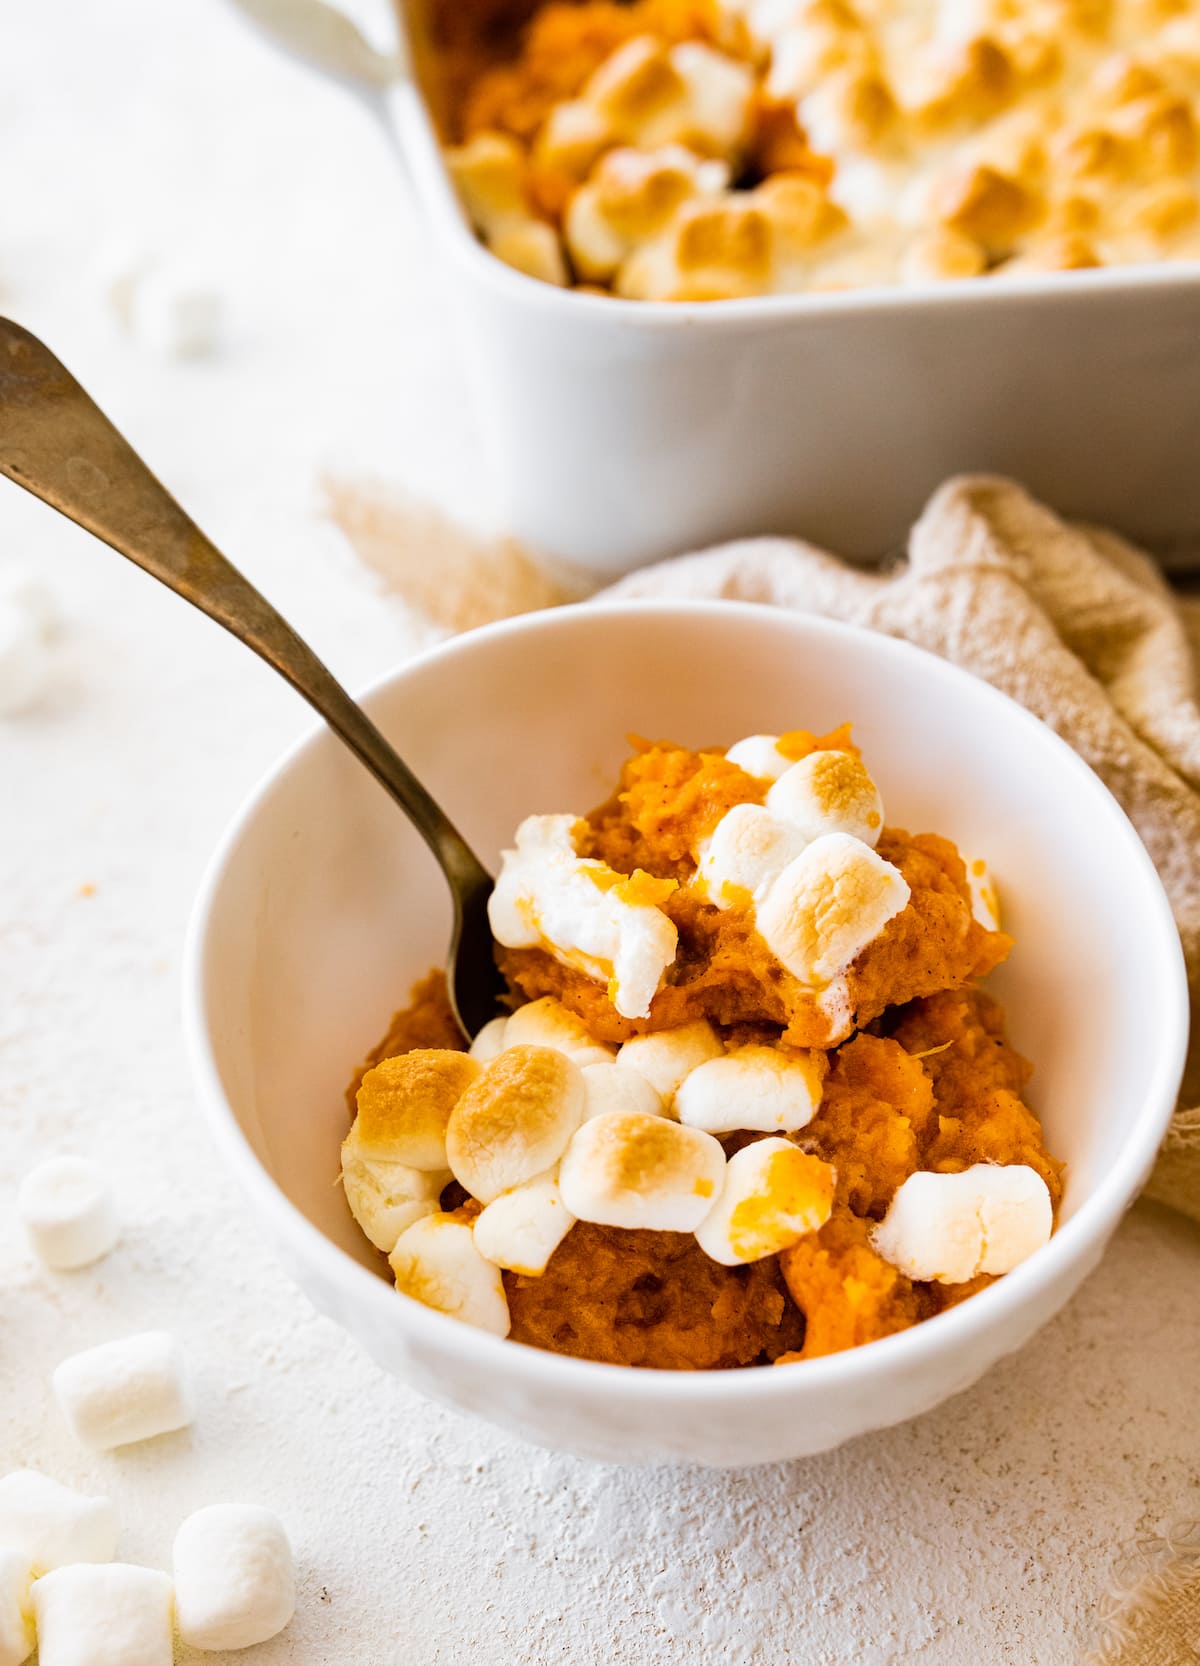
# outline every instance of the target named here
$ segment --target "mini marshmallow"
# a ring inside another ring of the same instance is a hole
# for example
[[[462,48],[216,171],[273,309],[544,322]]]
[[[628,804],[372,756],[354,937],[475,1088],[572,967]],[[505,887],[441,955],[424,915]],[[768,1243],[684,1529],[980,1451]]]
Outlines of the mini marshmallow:
[[[634,1038],[622,1045],[617,1054],[617,1065],[633,1070],[644,1076],[666,1104],[671,1103],[681,1083],[690,1072],[708,1060],[722,1056],[724,1050],[716,1032],[708,1021],[701,1019],[682,1026]]]
[[[62,1568],[37,1581],[32,1592],[39,1650],[39,1666],[171,1666],[173,1655],[172,1626],[172,1581],[161,1572],[120,1563],[103,1566],[80,1565]]]
[[[755,80],[750,68],[699,42],[685,42],[669,47],[649,36],[639,36],[623,44],[596,70],[584,88],[583,99],[601,114],[614,140],[646,150],[675,143],[687,145],[709,156],[733,156],[745,141],[750,121]]]
[[[790,767],[769,789],[766,800],[767,810],[811,841],[827,833],[846,833],[874,848],[883,827],[883,805],[877,788],[861,761],[845,751],[824,749],[813,752]]]
[[[450,1177],[449,1170],[423,1171],[363,1152],[356,1123],[341,1149],[341,1180],[348,1205],[357,1223],[374,1246],[389,1254],[401,1233],[416,1220],[437,1211],[441,1192]]]
[[[485,1204],[555,1166],[583,1117],[585,1091],[579,1069],[566,1055],[546,1047],[523,1046],[510,1047],[488,1066],[463,1095],[452,1112],[446,1132],[447,1159],[453,1175],[472,1197]]]
[[[636,246],[663,233],[681,203],[695,195],[716,193],[728,185],[728,169],[722,162],[702,161],[681,145],[648,152],[624,147],[611,151],[600,160],[587,182],[572,196],[564,219],[564,232],[576,272],[582,279],[607,283]]]
[[[502,1052],[507,1044],[506,1039],[507,1018],[499,1016],[486,1023],[474,1038],[469,1049],[469,1056],[473,1058],[482,1066],[489,1063]]]
[[[725,755],[727,760],[755,778],[774,781],[793,765],[794,760],[787,757],[777,749],[780,736],[760,734],[744,738],[729,748]]]
[[[579,858],[574,845],[575,819],[568,814],[526,817],[517,830],[514,849],[503,852],[500,873],[488,904],[489,921],[496,941],[510,948],[542,947],[560,961],[606,983],[616,1011],[626,1018],[646,1017],[666,967],[674,962],[678,931],[658,905],[677,885],[642,873],[620,875],[599,860]]]
[[[580,1018],[553,997],[543,997],[517,1009],[508,1021],[505,1036],[505,1046],[538,1046],[550,1048],[563,1053],[581,1068],[594,1064],[612,1063],[616,1049],[595,1040]]]
[[[58,1271],[86,1267],[108,1254],[115,1244],[119,1229],[110,1184],[103,1168],[80,1157],[64,1156],[43,1162],[26,1176],[18,1194],[18,1213],[35,1254],[47,1266]]]
[[[555,1250],[574,1224],[574,1218],[563,1203],[556,1174],[547,1173],[503,1194],[485,1207],[474,1223],[474,1239],[477,1250],[488,1261],[502,1268],[533,1276],[541,1274]]]
[[[28,1557],[20,1551],[0,1546],[0,1666],[21,1666],[33,1651],[36,1641],[30,1602],[32,1576]]]
[[[0,599],[0,716],[13,716],[30,709],[42,698],[50,682],[50,658],[41,626],[34,611],[20,601]]]
[[[979,859],[966,862],[968,886],[971,898],[973,918],[988,931],[997,931],[1001,929],[1000,909],[997,888],[986,863]]]
[[[911,891],[899,871],[859,839],[840,831],[816,838],[780,875],[757,914],[757,928],[771,951],[801,983],[817,989],[829,984],[847,970],[858,955],[908,903]]]
[[[977,1164],[959,1173],[918,1173],[908,1177],[896,1191],[883,1220],[874,1230],[872,1242],[880,1255],[912,1279],[952,1284],[965,1282],[981,1274],[999,1275],[1010,1271],[1049,1239],[1053,1225],[1052,1203],[1045,1182],[1031,1167],[1020,1165]]]
[[[354,1127],[360,1151],[371,1158],[381,1158],[432,1173],[447,1169],[446,1130],[452,1110],[468,1087],[480,1076],[481,1065],[467,1054],[445,1049],[420,1049],[382,1061],[364,1075],[356,1096],[358,1114]]]
[[[574,1137],[561,1164],[559,1182],[565,1205],[580,1220],[623,1228],[694,1232],[710,1209],[724,1178],[725,1156],[719,1142],[710,1135],[663,1118],[631,1113],[611,1113],[586,1121]]]
[[[710,1258],[728,1267],[753,1262],[786,1249],[810,1232],[818,1230],[830,1217],[837,1175],[831,1166],[782,1138],[768,1138],[743,1147],[729,1160],[719,1198],[696,1230],[698,1244]]]
[[[777,877],[808,844],[807,837],[761,806],[745,803],[734,806],[723,816],[700,853],[695,882],[708,900],[721,909],[749,907],[762,901]]]
[[[506,1336],[511,1322],[499,1267],[484,1259],[475,1244],[471,1225],[450,1215],[438,1213],[417,1222],[402,1234],[389,1258],[398,1290],[427,1306],[499,1336]]]
[[[526,275],[559,287],[566,287],[570,280],[561,242],[553,226],[532,218],[502,227],[489,235],[485,240],[490,251],[505,264]]]
[[[108,1497],[83,1495],[34,1470],[19,1470],[0,1479],[0,1544],[17,1551],[37,1576],[71,1563],[106,1563],[115,1555],[118,1528],[115,1512]]]
[[[676,1094],[676,1112],[681,1122],[716,1135],[736,1131],[793,1132],[809,1124],[820,1102],[824,1076],[813,1055],[750,1044],[701,1065],[687,1076]]]
[[[134,337],[165,358],[184,359],[208,357],[218,349],[225,325],[225,298],[220,285],[207,273],[169,266],[155,266],[134,286],[129,303],[129,323]]]
[[[477,133],[466,145],[448,148],[444,153],[447,167],[467,215],[476,229],[487,236],[510,224],[522,222],[530,216],[530,205],[525,188],[526,166],[524,154],[516,140],[498,132]]]
[[[586,1065],[582,1071],[585,1094],[584,1120],[610,1112],[635,1112],[645,1115],[664,1115],[665,1108],[661,1097],[648,1079],[637,1070],[615,1063]]]
[[[193,1412],[184,1363],[174,1338],[165,1331],[149,1331],[109,1342],[65,1359],[53,1373],[52,1384],[63,1415],[78,1440],[91,1449],[101,1451],[141,1441],[186,1427],[192,1420]]]
[[[176,1623],[182,1643],[203,1650],[228,1650],[245,1648],[271,1639],[287,1626],[295,1609],[295,1578],[290,1544],[280,1519],[267,1509],[241,1504],[218,1504],[201,1509],[184,1520],[175,1539],[173,1554]]]

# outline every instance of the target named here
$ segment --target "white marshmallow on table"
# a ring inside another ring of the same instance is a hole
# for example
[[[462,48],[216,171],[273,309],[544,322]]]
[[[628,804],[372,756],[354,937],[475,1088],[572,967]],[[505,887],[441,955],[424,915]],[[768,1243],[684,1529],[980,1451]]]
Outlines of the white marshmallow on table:
[[[779,876],[757,913],[757,928],[772,953],[803,984],[818,990],[843,974],[862,951],[909,902],[910,889],[900,872],[862,841],[846,833],[833,832],[815,839]]]
[[[452,1174],[473,1198],[484,1204],[547,1171],[558,1161],[583,1117],[585,1096],[581,1073],[571,1059],[553,1049],[532,1046],[510,1047],[489,1064],[455,1104],[446,1131],[446,1154]]]
[[[775,781],[796,761],[787,757],[778,749],[779,736],[761,734],[746,737],[727,749],[725,759],[755,778]]]
[[[363,1149],[355,1124],[341,1147],[341,1179],[348,1205],[357,1223],[374,1246],[386,1253],[390,1252],[401,1232],[419,1218],[437,1211],[441,1192],[450,1178],[449,1170],[423,1171],[401,1163],[378,1157]]]
[[[768,1046],[746,1045],[700,1065],[685,1078],[676,1095],[676,1113],[681,1122],[716,1135],[741,1130],[781,1133],[799,1130],[810,1122],[820,1103],[824,1081],[814,1059],[808,1053],[790,1053]]]
[[[810,1232],[818,1230],[830,1217],[837,1176],[832,1166],[804,1152],[785,1138],[771,1137],[743,1147],[728,1162],[720,1195],[694,1234],[702,1250],[715,1261],[728,1266],[751,1263],[788,1248]]]
[[[544,1271],[553,1253],[576,1221],[563,1202],[556,1173],[550,1172],[539,1176],[501,1195],[486,1206],[474,1222],[474,1242],[480,1254],[496,1266],[529,1275],[538,1275]]]
[[[723,1056],[724,1049],[716,1032],[707,1020],[700,1019],[681,1026],[633,1038],[622,1045],[617,1054],[617,1063],[620,1067],[635,1070],[649,1081],[665,1103],[670,1106],[681,1083],[690,1072],[708,1060]]]
[[[476,1247],[471,1224],[440,1212],[418,1221],[402,1234],[388,1259],[399,1291],[429,1307],[497,1335],[507,1336],[510,1324],[509,1311],[499,1268],[484,1258]]]
[[[585,1094],[584,1120],[613,1111],[636,1112],[647,1115],[662,1115],[666,1112],[661,1096],[646,1077],[638,1071],[617,1063],[612,1062],[585,1066],[582,1071]]]
[[[69,1563],[108,1563],[115,1554],[118,1530],[115,1512],[108,1497],[83,1495],[36,1471],[26,1469],[13,1472],[0,1479],[0,1545],[19,1551],[36,1577]]]
[[[35,1582],[33,1596],[40,1666],[171,1666],[173,1655],[172,1622],[172,1580],[162,1572],[114,1562],[103,1566],[80,1565],[61,1568]]]
[[[481,1065],[485,1065],[502,1052],[507,1044],[505,1039],[508,1019],[502,1016],[488,1021],[473,1039],[469,1049],[469,1056],[473,1058]]]
[[[847,833],[872,847],[877,843],[883,827],[883,806],[879,792],[862,762],[849,753],[834,749],[820,749],[797,762],[775,781],[766,795],[767,810],[811,841],[827,833]]]
[[[35,1637],[31,1601],[32,1573],[28,1557],[21,1551],[0,1545],[0,1666],[22,1666],[34,1649]]]
[[[225,323],[225,299],[222,288],[208,273],[172,265],[154,265],[133,283],[127,304],[128,325],[137,340],[165,358],[193,359],[211,356],[220,345]]]
[[[184,1361],[174,1338],[166,1331],[151,1331],[113,1340],[65,1359],[55,1370],[51,1381],[61,1409],[75,1437],[92,1450],[108,1450],[181,1429],[192,1421],[193,1411]]]
[[[505,1032],[505,1047],[531,1045],[547,1047],[563,1053],[581,1068],[594,1064],[612,1063],[616,1055],[616,1049],[598,1041],[592,1036],[581,1019],[555,998],[547,996],[531,1002],[517,1009],[508,1020]]]
[[[35,706],[49,687],[51,674],[51,661],[46,639],[36,613],[20,600],[0,598],[0,716],[14,716]]]
[[[609,1113],[585,1122],[573,1139],[560,1166],[559,1185],[566,1205],[578,1219],[614,1227],[687,1232],[695,1230],[712,1206],[724,1178],[725,1157],[719,1142],[709,1135],[658,1116],[646,1116],[635,1113]]]
[[[295,1580],[292,1553],[284,1527],[277,1516],[262,1507],[239,1504],[215,1504],[188,1516],[177,1533],[173,1553],[176,1623],[182,1643],[203,1650],[242,1649],[276,1637],[291,1620],[295,1607]]]
[[[722,909],[759,905],[779,875],[807,844],[808,838],[762,806],[740,803],[726,812],[702,848],[694,881],[709,902]]]
[[[674,962],[678,937],[676,928],[655,902],[642,900],[639,893],[648,888],[645,876],[622,876],[598,860],[578,857],[573,840],[577,819],[567,814],[526,817],[517,830],[514,849],[502,852],[500,873],[488,904],[489,921],[496,941],[509,948],[544,948],[562,963],[606,984],[616,1012],[627,1018],[645,1017],[667,967]]]
[[[958,1173],[921,1172],[908,1177],[896,1191],[884,1217],[872,1234],[875,1248],[882,1257],[913,1280],[963,1283],[981,1274],[999,1275],[1010,1271],[1049,1239],[1054,1221],[1049,1190],[1036,1171],[1025,1165],[976,1164]]]
[[[118,1238],[119,1228],[109,1180],[101,1166],[80,1157],[62,1156],[42,1162],[25,1177],[18,1195],[18,1213],[36,1256],[53,1270],[70,1270],[85,1267],[109,1253]]]

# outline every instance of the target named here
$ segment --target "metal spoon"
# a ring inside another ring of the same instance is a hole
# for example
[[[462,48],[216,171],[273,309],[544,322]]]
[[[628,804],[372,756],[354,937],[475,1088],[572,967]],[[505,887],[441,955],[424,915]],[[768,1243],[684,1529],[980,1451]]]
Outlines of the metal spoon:
[[[318,712],[403,809],[439,863],[453,896],[454,916],[447,962],[447,982],[454,1015],[468,1040],[495,1014],[501,987],[485,908],[493,880],[443,811],[362,710],[291,627],[194,524],[61,363],[36,337],[14,322],[0,318],[0,472],[103,541],[212,618],[278,671]]]

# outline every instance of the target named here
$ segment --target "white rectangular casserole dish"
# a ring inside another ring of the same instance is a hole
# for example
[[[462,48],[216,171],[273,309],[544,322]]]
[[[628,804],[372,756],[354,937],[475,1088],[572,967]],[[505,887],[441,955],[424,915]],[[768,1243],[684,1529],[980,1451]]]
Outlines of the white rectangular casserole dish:
[[[734,535],[792,532],[866,562],[898,550],[929,491],[953,472],[984,470],[1012,475],[1061,512],[1115,526],[1177,568],[1200,565],[1200,262],[702,304],[631,302],[555,288],[506,267],[483,248],[467,224],[450,183],[430,109],[416,77],[376,54],[322,0],[238,0],[293,49],[368,93],[394,136],[446,271],[506,528],[536,551],[604,579],[673,552]]]

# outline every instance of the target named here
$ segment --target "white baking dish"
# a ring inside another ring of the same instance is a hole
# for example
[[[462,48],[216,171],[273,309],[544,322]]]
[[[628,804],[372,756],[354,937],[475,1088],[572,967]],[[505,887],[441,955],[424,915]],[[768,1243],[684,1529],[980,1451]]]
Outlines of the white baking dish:
[[[1177,566],[1200,563],[1200,262],[943,285],[697,304],[634,303],[556,289],[507,268],[482,248],[466,223],[448,179],[432,119],[417,82],[357,48],[319,0],[238,0],[306,56],[344,79],[378,71],[371,94],[394,135],[447,271],[506,527],[537,551],[606,578],[666,554],[734,535],[790,531],[867,561],[897,549],[930,490],[953,472],[981,470],[1011,474],[1061,512],[1115,526]]]

